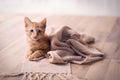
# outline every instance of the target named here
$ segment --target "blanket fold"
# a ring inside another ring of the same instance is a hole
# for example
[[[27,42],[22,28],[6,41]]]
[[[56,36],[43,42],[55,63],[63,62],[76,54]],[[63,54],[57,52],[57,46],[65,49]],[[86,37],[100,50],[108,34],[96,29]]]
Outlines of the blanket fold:
[[[47,54],[50,62],[53,63],[66,63],[70,62],[74,63],[79,64],[87,63],[95,61],[102,59],[103,59],[104,55],[105,54],[99,51],[99,50],[95,48],[90,46],[89,44],[93,43],[95,42],[95,38],[92,37],[84,34],[80,34],[76,32],[69,27],[67,26],[65,26],[62,28],[57,32],[51,36],[51,52],[50,50]]]

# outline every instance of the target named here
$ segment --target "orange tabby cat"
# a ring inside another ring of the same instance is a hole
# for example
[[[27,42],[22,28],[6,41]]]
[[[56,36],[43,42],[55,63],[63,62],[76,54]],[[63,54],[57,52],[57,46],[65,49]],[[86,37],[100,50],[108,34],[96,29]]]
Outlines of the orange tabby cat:
[[[27,39],[29,44],[29,49],[27,53],[27,57],[31,62],[31,60],[35,60],[35,59],[40,57],[45,56],[45,54],[49,51],[50,47],[49,40],[48,36],[45,34],[46,22],[46,18],[44,19],[40,22],[33,22],[27,17],[24,18],[25,26],[25,30],[27,35]]]

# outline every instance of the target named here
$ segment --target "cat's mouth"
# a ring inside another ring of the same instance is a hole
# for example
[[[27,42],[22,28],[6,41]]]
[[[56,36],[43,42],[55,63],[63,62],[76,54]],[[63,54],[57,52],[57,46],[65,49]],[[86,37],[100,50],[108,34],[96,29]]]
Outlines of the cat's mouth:
[[[29,38],[32,40],[36,41],[40,39],[41,38],[35,37],[30,36]]]
[[[44,37],[42,36],[28,36],[29,38],[30,39],[34,41],[37,41],[42,39]]]
[[[39,40],[40,39],[33,38],[31,39],[35,41]]]
[[[40,39],[41,38],[32,38],[31,36],[32,40],[36,41]]]

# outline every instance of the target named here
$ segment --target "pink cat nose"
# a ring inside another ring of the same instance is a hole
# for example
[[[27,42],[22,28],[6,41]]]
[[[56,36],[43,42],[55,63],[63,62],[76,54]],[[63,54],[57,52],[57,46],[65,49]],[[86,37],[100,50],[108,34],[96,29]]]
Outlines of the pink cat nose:
[[[37,38],[37,36],[34,36],[34,38]]]

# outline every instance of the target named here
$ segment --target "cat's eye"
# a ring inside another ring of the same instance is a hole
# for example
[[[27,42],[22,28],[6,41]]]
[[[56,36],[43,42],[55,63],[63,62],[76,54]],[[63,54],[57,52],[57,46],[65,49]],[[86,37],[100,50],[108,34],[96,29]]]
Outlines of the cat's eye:
[[[38,29],[38,33],[41,33],[43,31],[39,30]]]
[[[30,31],[31,32],[33,32],[32,28]]]

